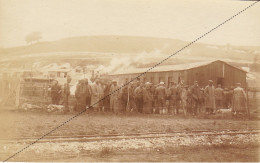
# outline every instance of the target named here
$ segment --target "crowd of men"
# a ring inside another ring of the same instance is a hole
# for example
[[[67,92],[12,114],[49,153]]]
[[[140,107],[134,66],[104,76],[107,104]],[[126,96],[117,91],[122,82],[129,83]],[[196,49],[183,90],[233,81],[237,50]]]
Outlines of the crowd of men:
[[[232,112],[236,115],[242,113],[247,113],[247,97],[245,91],[238,82],[234,88],[222,88],[220,84],[215,88],[212,80],[209,80],[208,85],[204,88],[200,87],[198,82],[196,80],[192,86],[184,85],[184,81],[178,82],[180,83],[170,82],[168,89],[162,81],[157,85],[149,82],[143,83],[139,81],[129,83],[122,87],[119,86],[115,80],[105,82],[95,78],[94,84],[89,85],[88,79],[82,79],[77,83],[75,94],[76,102],[74,106],[74,111],[82,111],[87,108],[88,109],[99,112],[112,112],[116,113],[129,112],[137,112],[147,114],[179,114],[181,110],[185,116],[186,114],[196,115],[201,113],[214,114],[220,109],[225,108],[232,108]],[[62,90],[57,81],[55,81],[51,89],[52,104],[59,104],[62,94]],[[70,95],[69,81],[64,85],[63,98],[63,103],[66,108],[68,108],[68,99]]]

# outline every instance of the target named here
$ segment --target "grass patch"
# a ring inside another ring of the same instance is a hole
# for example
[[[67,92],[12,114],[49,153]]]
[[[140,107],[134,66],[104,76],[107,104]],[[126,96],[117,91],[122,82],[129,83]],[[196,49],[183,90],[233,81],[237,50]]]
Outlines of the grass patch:
[[[106,157],[113,154],[114,153],[113,148],[114,147],[102,147],[101,150],[98,155],[100,157]]]

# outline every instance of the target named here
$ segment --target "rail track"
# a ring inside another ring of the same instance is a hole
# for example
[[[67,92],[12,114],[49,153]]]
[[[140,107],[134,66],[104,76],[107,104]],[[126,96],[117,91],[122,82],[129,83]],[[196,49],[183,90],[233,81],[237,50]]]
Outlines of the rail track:
[[[182,137],[204,136],[208,136],[229,135],[245,135],[256,134],[260,134],[260,129],[226,129],[222,130],[200,130],[184,131],[166,132],[168,133],[162,132],[154,132],[142,133],[120,134],[112,134],[90,135],[84,135],[62,136],[48,136],[38,142],[38,143],[53,142],[85,142],[98,141],[113,140],[134,139],[150,139],[154,138],[171,137],[177,137],[175,136]],[[39,137],[19,137],[21,138],[4,139],[0,139],[0,142],[7,143],[31,143],[35,141]]]

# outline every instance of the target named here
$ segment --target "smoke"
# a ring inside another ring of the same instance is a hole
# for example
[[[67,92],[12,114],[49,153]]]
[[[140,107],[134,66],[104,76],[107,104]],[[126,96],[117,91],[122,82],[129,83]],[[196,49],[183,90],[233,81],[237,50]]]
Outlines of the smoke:
[[[161,60],[162,57],[166,55],[162,53],[161,50],[155,49],[154,51],[150,52],[146,52],[146,51],[136,54],[123,54],[120,56],[115,57],[111,59],[109,66],[105,66],[101,65],[95,69],[96,73],[97,71],[100,72],[101,74],[108,73],[106,74],[113,73],[120,73],[120,71],[123,71],[128,69],[132,69],[144,67],[147,67],[148,64],[155,63],[159,61],[157,60]]]
[[[34,64],[33,62],[32,68],[40,68],[41,64],[41,62],[35,62]]]

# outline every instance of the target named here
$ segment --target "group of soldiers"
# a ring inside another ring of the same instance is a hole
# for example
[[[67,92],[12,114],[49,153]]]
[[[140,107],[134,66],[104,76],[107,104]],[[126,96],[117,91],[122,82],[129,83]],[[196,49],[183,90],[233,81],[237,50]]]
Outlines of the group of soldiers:
[[[235,88],[227,88],[223,89],[219,83],[215,89],[212,80],[209,80],[208,85],[204,88],[200,87],[198,82],[194,80],[194,84],[190,86],[184,85],[184,81],[178,82],[180,83],[170,82],[168,89],[162,81],[158,85],[148,82],[144,83],[139,80],[133,82],[127,83],[127,81],[121,86],[118,85],[117,81],[113,80],[114,81],[107,80],[105,83],[104,80],[96,79],[92,85],[89,84],[88,79],[82,79],[77,83],[75,94],[76,102],[74,106],[74,111],[82,111],[87,109],[99,112],[112,112],[116,113],[129,112],[137,112],[147,114],[178,114],[181,109],[184,115],[190,114],[195,115],[205,112],[207,114],[215,114],[219,109],[226,108],[232,108],[232,112],[235,114],[243,113],[247,112],[247,99],[246,94],[240,83],[237,83]],[[60,96],[56,94],[61,92],[61,88],[56,82],[52,87],[52,100],[53,104],[57,104]],[[64,86],[64,93],[67,99],[63,101],[65,107],[68,107],[69,88],[69,84]]]

